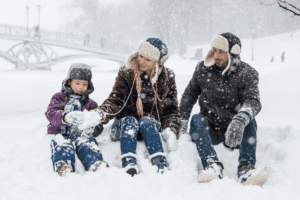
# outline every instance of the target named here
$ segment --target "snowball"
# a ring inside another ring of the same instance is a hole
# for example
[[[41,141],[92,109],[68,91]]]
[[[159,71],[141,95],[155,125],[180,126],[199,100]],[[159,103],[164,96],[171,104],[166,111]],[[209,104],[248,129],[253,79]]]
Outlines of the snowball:
[[[78,129],[80,130],[84,130],[88,128],[97,126],[100,122],[101,118],[99,114],[95,111],[90,111],[84,110],[83,113],[84,119],[82,124],[78,125]]]

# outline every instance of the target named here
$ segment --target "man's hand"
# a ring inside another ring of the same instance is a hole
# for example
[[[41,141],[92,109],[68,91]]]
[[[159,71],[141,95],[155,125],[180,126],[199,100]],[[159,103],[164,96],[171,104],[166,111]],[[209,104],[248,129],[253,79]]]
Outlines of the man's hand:
[[[64,118],[64,121],[68,123],[69,124],[77,125],[77,126],[81,124],[82,124],[83,120],[84,120],[83,113],[80,111],[74,111],[67,113]]]
[[[225,134],[225,144],[232,148],[237,146],[240,145],[241,145],[243,137],[244,130],[247,125],[248,125],[250,120],[248,115],[242,112],[240,113],[239,113],[235,116],[234,117],[232,121],[229,125]]]
[[[169,151],[176,151],[177,149],[177,139],[176,137],[174,128],[167,128],[163,130],[162,135],[162,136],[164,140],[167,144],[167,147]]]

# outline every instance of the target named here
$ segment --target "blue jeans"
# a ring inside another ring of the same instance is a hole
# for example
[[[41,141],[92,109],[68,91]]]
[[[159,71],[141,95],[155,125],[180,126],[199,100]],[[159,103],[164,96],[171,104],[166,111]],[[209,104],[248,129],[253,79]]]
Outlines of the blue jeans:
[[[218,144],[222,142],[225,144],[225,134],[226,130],[220,128],[208,123],[206,117],[200,114],[194,114],[191,120],[190,128],[190,132],[192,139],[196,144],[197,150],[202,162],[204,170],[211,163],[215,162],[219,162],[218,158],[213,146]],[[250,124],[246,126],[244,131],[241,145],[240,145],[235,148],[239,149],[240,154],[239,157],[239,166],[251,164],[255,167],[256,159],[256,137],[257,127],[255,118]]]
[[[81,139],[77,139],[75,143],[75,148],[74,146],[71,141],[72,140],[65,140],[66,142],[62,144],[57,143],[54,139],[51,143],[52,155],[52,159],[54,170],[56,162],[63,161],[67,162],[67,163],[71,164],[74,172],[75,170],[75,151],[79,159],[83,164],[86,170],[89,170],[90,166],[96,162],[98,161],[102,161],[103,159],[102,155],[98,146],[98,144],[95,138],[85,139],[79,138]]]
[[[139,123],[133,116],[128,116],[114,122],[111,128],[111,132],[110,136],[113,141],[120,141],[121,154],[127,156],[122,158],[123,167],[127,166],[130,162],[136,164],[135,153],[136,155],[137,136],[139,130],[145,142],[146,147],[150,155],[150,156],[154,154],[159,152],[163,153],[163,148],[161,140],[159,133],[160,123],[154,119],[149,117],[142,117]]]

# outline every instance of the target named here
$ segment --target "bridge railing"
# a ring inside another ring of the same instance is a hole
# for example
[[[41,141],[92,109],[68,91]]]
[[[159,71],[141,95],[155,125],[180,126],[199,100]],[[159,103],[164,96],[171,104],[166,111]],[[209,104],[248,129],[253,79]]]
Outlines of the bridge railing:
[[[33,28],[29,28],[20,26],[6,25],[0,25],[0,34],[7,35],[22,37],[31,38],[42,41],[43,40],[49,40],[53,42],[64,43],[83,46],[81,45],[87,46],[106,49],[121,53],[130,53],[133,49],[127,45],[122,44],[117,42],[106,40],[108,39],[102,38],[91,37],[87,34],[83,35],[70,33],[66,33],[57,31],[53,31],[41,29],[37,27]]]

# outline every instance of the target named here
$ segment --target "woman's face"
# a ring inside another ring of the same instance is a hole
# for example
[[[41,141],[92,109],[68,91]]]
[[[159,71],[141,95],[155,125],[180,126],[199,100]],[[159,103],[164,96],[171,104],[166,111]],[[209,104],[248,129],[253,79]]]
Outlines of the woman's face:
[[[155,66],[155,61],[150,60],[147,58],[141,55],[138,55],[137,58],[140,68],[141,71],[145,71],[148,72],[152,70]]]

